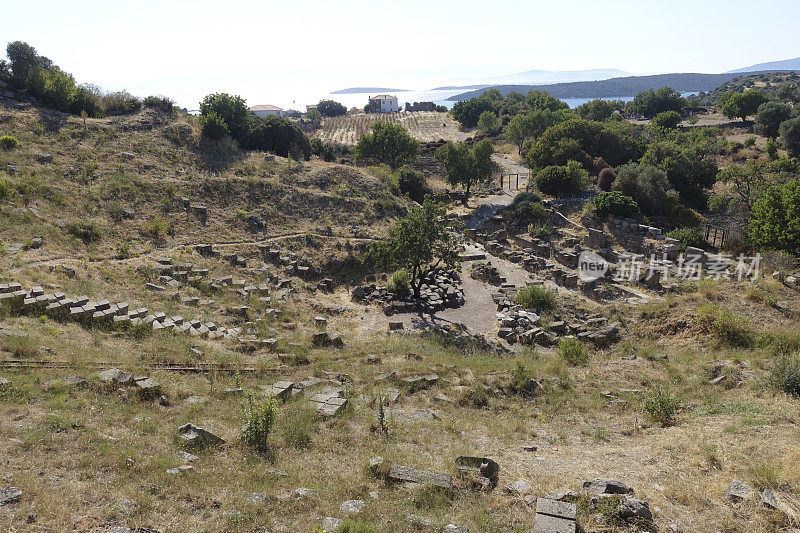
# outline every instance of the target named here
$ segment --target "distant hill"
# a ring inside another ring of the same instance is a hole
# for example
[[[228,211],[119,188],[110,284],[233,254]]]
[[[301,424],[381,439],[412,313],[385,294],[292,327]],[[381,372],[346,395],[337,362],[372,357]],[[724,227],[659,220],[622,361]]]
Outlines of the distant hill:
[[[457,80],[463,83],[434,88],[433,90],[474,89],[497,85],[518,84],[551,84],[584,81],[594,81],[629,75],[630,73],[617,69],[589,69],[587,70],[561,71],[533,70],[508,75],[479,79],[469,79]]]
[[[668,86],[679,92],[693,92],[710,91],[742,74],[736,73],[708,74],[692,73],[675,73],[644,76],[633,76],[613,78],[605,80],[550,84],[528,85],[492,85],[504,95],[514,91],[526,93],[530,90],[543,90],[558,98],[609,98],[633,96],[643,91]],[[479,96],[490,87],[484,87],[479,89],[466,92],[450,97],[450,101],[466,100]]]
[[[335,91],[330,94],[360,94],[377,93],[405,92],[409,91],[404,89],[400,89],[373,87],[357,87],[353,88],[348,88]]]
[[[789,70],[800,70],[800,57],[796,58],[762,63],[734,70],[728,71],[728,73],[746,73],[759,71],[774,70],[788,71]]]

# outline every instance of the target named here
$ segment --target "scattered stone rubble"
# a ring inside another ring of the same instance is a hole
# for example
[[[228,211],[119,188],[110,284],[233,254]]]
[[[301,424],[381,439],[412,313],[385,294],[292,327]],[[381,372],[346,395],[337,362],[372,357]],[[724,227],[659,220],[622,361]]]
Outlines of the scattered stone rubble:
[[[378,286],[374,284],[358,286],[353,289],[351,295],[353,301],[364,303],[373,302],[381,306],[384,312],[388,315],[405,312],[420,311],[432,313],[447,308],[455,308],[464,304],[464,296],[458,273],[454,271],[447,272],[437,271],[429,282],[423,283],[419,300],[415,299],[412,293],[397,293],[390,291],[384,286]]]

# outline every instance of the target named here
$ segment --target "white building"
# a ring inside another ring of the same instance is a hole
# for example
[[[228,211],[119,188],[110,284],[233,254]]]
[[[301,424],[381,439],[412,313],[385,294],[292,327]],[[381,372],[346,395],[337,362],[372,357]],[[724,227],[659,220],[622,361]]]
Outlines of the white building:
[[[371,113],[384,113],[399,112],[398,97],[385,94],[383,95],[379,95],[369,98],[369,108]]]
[[[267,104],[263,105],[257,105],[250,108],[250,111],[257,115],[257,116],[264,117],[268,115],[274,115],[282,117],[286,117],[286,111],[279,107]]]

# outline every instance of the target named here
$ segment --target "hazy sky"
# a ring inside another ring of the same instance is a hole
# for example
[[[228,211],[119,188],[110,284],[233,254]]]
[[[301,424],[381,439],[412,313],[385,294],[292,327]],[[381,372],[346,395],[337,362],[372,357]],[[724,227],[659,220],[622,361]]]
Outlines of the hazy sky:
[[[241,93],[251,103],[265,103],[293,91],[308,97],[348,86],[375,85],[427,88],[458,78],[479,78],[534,69],[565,70],[616,68],[634,73],[685,72],[720,72],[761,62],[800,56],[800,0],[651,1],[647,0],[474,1],[410,0],[399,2],[341,0],[209,1],[30,0],[26,2],[4,0],[0,10],[0,41],[24,40],[75,77],[78,82],[91,82],[107,89],[125,88],[139,95],[162,93],[191,108],[205,93],[219,91]]]

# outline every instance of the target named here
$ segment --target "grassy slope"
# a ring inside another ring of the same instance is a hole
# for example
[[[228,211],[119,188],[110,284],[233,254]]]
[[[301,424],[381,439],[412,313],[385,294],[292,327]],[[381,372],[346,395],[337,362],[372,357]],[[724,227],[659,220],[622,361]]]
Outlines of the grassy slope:
[[[763,486],[800,485],[796,399],[774,392],[765,384],[776,344],[737,349],[701,329],[693,318],[699,306],[711,303],[749,316],[753,331],[779,330],[797,344],[796,317],[786,310],[800,307],[798,292],[776,283],[763,283],[760,292],[730,283],[704,284],[645,308],[609,307],[605,314],[625,322],[623,341],[611,350],[593,350],[588,367],[569,368],[551,349],[506,356],[460,352],[424,339],[361,335],[360,322],[369,310],[350,303],[342,289],[332,296],[308,292],[297,279],[298,297],[280,306],[285,316],[263,324],[276,329],[281,351],[296,353],[295,364],[281,364],[274,353],[243,354],[232,344],[155,334],[138,338],[30,317],[2,317],[2,328],[28,333],[27,339],[0,337],[3,358],[55,359],[75,362],[73,370],[0,370],[13,384],[0,395],[0,475],[25,492],[20,502],[0,510],[0,529],[101,530],[112,524],[155,527],[163,531],[257,530],[279,522],[289,531],[310,531],[323,516],[340,516],[341,501],[359,497],[368,502],[362,516],[382,531],[413,531],[405,515],[411,513],[470,527],[470,531],[530,531],[533,515],[530,505],[497,489],[489,494],[458,492],[451,502],[420,488],[387,485],[364,470],[369,458],[378,455],[409,466],[452,472],[456,455],[486,455],[501,463],[501,485],[521,478],[531,482],[535,496],[559,489],[578,489],[582,480],[605,476],[625,480],[656,510],[656,521],[661,531],[676,523],[685,531],[776,531],[787,519],[754,506],[732,507],[724,502],[722,491],[733,476]],[[31,201],[43,219],[24,209],[21,195],[2,205],[2,241],[16,244],[43,233],[44,247],[0,256],[3,276],[71,293],[125,299],[133,305],[235,324],[219,309],[242,301],[227,293],[215,295],[218,306],[190,309],[162,294],[149,293],[135,267],[165,253],[142,241],[141,223],[163,215],[176,231],[161,243],[257,241],[238,221],[237,210],[269,213],[267,234],[308,230],[327,217],[334,233],[356,226],[367,235],[379,235],[387,220],[363,218],[384,196],[377,181],[359,172],[313,161],[298,168],[281,159],[267,166],[257,153],[227,164],[204,156],[192,143],[183,147],[163,139],[164,124],[147,131],[118,131],[112,120],[92,122],[84,139],[82,123],[72,118],[58,133],[35,132],[38,120],[33,113],[4,110],[0,133],[12,132],[24,142],[19,151],[2,154],[21,168],[11,183],[39,182],[41,188]],[[222,389],[239,385],[254,391],[279,379],[300,380],[323,371],[349,374],[350,409],[329,422],[313,419],[297,398],[282,406],[271,438],[275,451],[272,461],[254,456],[237,438],[243,400],[223,395]],[[379,436],[373,399],[384,389],[373,377],[391,369],[401,375],[437,371],[444,379],[432,390],[408,393],[389,412],[389,438]],[[99,387],[92,363],[108,363],[161,381],[172,407],[164,407]],[[188,421],[209,428],[229,440],[225,449],[200,454],[193,471],[176,477],[165,472],[181,463],[175,429]],[[253,284],[265,278],[251,245],[227,246],[249,255],[252,264],[245,270],[174,247],[166,254],[212,270],[212,275],[232,274]],[[147,368],[148,361],[199,361],[254,365],[257,374],[178,374]],[[644,399],[657,385],[676,395],[683,403],[674,428],[652,425],[643,412]],[[167,184],[211,209],[210,223],[204,229],[177,209],[163,213],[161,206]],[[56,218],[79,220],[86,215],[105,218],[100,241],[87,247],[53,224]],[[345,350],[317,350],[307,347],[315,314],[328,316],[332,328],[345,332]],[[546,393],[532,400],[502,392],[517,361],[544,383]],[[114,224],[107,214],[115,182],[138,183],[131,197],[120,197],[140,213],[135,220]],[[91,383],[82,390],[43,389],[42,381],[69,374],[85,376]],[[304,238],[283,245],[321,257],[342,252],[333,243],[314,250]],[[722,359],[733,376],[730,387],[709,385],[710,370]],[[117,241],[130,238],[143,257],[115,261]],[[483,386],[489,390],[487,406],[479,407],[459,400]],[[63,176],[71,168],[82,174],[91,160],[97,163],[91,184]],[[319,497],[299,503],[289,493],[300,486],[318,489]],[[75,279],[49,267],[63,262],[78,267]],[[55,163],[44,166],[36,161],[39,150],[54,154]],[[246,500],[251,491],[268,494],[267,502],[255,504]],[[380,365],[364,365],[368,352],[382,356]],[[231,508],[244,513],[240,521],[223,516]],[[608,402],[600,392],[610,391],[624,402]],[[288,478],[270,476],[270,467],[287,471]],[[521,452],[522,444],[539,444],[538,452]],[[582,515],[581,523],[591,531],[594,518]],[[136,153],[134,160],[121,159],[123,150]],[[308,445],[295,446],[299,436],[309,436]],[[253,302],[253,317],[261,318],[259,303]],[[257,188],[256,201],[247,202],[251,188]],[[433,399],[443,392],[454,404]],[[122,164],[124,179],[112,178]],[[663,352],[668,360],[648,358]],[[24,524],[32,513],[37,524]]]

